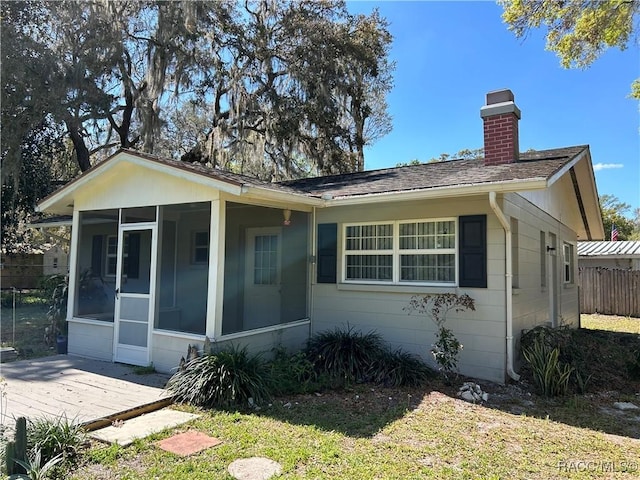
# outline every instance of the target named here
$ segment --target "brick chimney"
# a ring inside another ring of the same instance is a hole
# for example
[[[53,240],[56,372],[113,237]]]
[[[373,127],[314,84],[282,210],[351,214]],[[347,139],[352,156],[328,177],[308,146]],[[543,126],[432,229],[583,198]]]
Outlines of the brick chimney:
[[[484,127],[484,165],[497,165],[517,162],[519,155],[518,122],[522,114],[515,104],[513,94],[508,88],[487,93],[486,98],[486,105],[481,108],[480,114],[483,119]]]

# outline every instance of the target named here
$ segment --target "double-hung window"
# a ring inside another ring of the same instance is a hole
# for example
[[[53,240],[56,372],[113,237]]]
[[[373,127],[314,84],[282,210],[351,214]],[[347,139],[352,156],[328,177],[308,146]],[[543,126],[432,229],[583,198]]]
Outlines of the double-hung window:
[[[574,281],[574,270],[573,249],[573,245],[564,242],[563,247],[563,261],[564,265],[563,278],[563,283],[568,284],[572,284]]]
[[[436,220],[418,220],[363,224],[347,224],[344,228],[344,281],[349,282],[414,283],[428,284],[437,283],[456,284],[456,219],[438,219]]]
[[[385,223],[381,224],[369,224],[345,225],[345,280],[381,281],[386,282],[393,282],[394,233],[394,223]]]

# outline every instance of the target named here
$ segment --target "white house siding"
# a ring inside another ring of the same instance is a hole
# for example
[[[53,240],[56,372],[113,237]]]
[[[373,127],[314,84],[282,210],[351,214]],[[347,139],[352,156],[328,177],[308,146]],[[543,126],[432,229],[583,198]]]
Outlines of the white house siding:
[[[79,189],[76,195],[74,204],[75,210],[94,210],[175,204],[217,200],[220,192],[210,187],[203,185],[175,176],[149,169],[144,169],[136,165],[125,163],[121,163],[115,167],[102,173],[99,181],[92,182],[90,187]]]
[[[566,225],[582,225],[582,220],[580,210],[573,189],[573,185],[569,175],[566,175],[546,189],[520,193],[510,195],[517,195],[524,199],[557,222]]]
[[[410,286],[357,285],[341,283],[335,284],[314,284],[312,288],[312,331],[316,332],[348,325],[364,332],[375,330],[394,347],[400,347],[431,362],[429,350],[435,339],[436,328],[431,320],[417,314],[409,314],[404,310],[413,294],[453,292],[460,294],[468,293],[476,301],[476,312],[449,313],[447,324],[464,346],[459,365],[461,373],[502,383],[505,379],[505,308],[504,231],[490,208],[487,196],[423,201],[399,202],[360,206],[347,206],[317,210],[317,223],[338,222],[338,278],[341,272],[342,238],[341,223],[414,219],[423,219],[482,214],[487,214],[488,258],[488,288],[426,287]]]
[[[508,194],[503,199],[502,208],[507,216],[518,219],[518,254],[517,262],[519,266],[518,271],[517,287],[513,292],[513,333],[518,347],[521,332],[539,325],[552,323],[550,316],[550,286],[549,275],[554,275],[558,286],[558,301],[557,308],[559,324],[579,326],[579,307],[577,281],[577,245],[575,232],[518,194]],[[563,284],[563,246],[565,242],[573,245],[574,282],[570,284]],[[551,272],[551,254],[546,252],[546,246],[550,245],[550,232],[557,236],[557,247],[556,251],[557,267],[555,272]],[[546,284],[542,287],[541,274],[541,262],[540,251],[542,247],[545,251],[547,279]],[[546,245],[541,245],[539,232],[545,232]]]
[[[112,361],[113,357],[113,323],[97,323],[99,322],[89,323],[81,322],[72,320],[68,324],[68,353],[74,355],[106,361]]]
[[[246,347],[250,353],[264,353],[268,355],[274,347],[281,346],[291,351],[295,351],[303,347],[309,333],[309,321],[303,321],[286,326],[278,327],[277,329],[269,328],[249,334],[241,335],[230,335],[217,341],[212,340],[215,348],[219,348],[232,345],[240,347]],[[189,337],[184,335],[173,335],[169,332],[153,332],[151,359],[155,368],[158,372],[174,373],[182,357],[186,357],[188,346],[195,345],[201,351],[204,344],[204,337],[200,336]]]

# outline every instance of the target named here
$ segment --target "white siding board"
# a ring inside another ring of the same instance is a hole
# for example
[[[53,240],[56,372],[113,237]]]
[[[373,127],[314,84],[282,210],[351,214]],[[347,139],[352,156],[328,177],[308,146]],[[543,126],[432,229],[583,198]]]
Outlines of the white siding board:
[[[452,287],[457,294],[468,293],[476,302],[476,311],[452,312],[448,315],[447,327],[451,328],[465,347],[460,358],[460,370],[464,374],[499,382],[504,382],[505,322],[505,302],[504,231],[489,205],[487,196],[420,202],[415,201],[375,207],[355,206],[318,210],[317,223],[340,223],[446,217],[457,217],[461,215],[487,214],[488,289]],[[411,286],[403,286],[399,292],[371,291],[342,288],[328,284],[314,284],[312,288],[313,302],[312,325],[313,333],[348,325],[364,332],[375,330],[395,348],[399,347],[409,352],[420,356],[433,365],[433,361],[429,352],[435,340],[436,325],[426,316],[416,313],[410,315],[405,310],[412,295]],[[340,264],[342,254],[341,228],[338,228],[338,260]],[[442,292],[435,286],[429,293]],[[423,294],[428,287],[416,294]]]
[[[68,324],[68,353],[74,355],[101,360],[112,361],[113,355],[113,324],[105,322],[105,325],[90,324],[71,321]]]
[[[249,352],[254,353],[264,352],[268,354],[275,347],[282,346],[292,351],[302,348],[308,338],[309,326],[305,324],[279,330],[252,334],[232,340],[221,339],[215,343],[214,348],[221,348],[232,344],[241,347],[247,346]],[[191,339],[163,334],[153,333],[152,361],[157,371],[165,373],[172,373],[176,371],[181,357],[186,356],[188,346],[195,344],[200,351],[205,341],[198,338]]]
[[[191,182],[187,180],[124,162],[115,166],[102,174],[99,182],[92,182],[90,186],[85,186],[76,193],[74,207],[78,210],[97,210],[113,208],[124,208],[140,206],[173,204],[207,201],[219,198],[219,191],[213,188]]]

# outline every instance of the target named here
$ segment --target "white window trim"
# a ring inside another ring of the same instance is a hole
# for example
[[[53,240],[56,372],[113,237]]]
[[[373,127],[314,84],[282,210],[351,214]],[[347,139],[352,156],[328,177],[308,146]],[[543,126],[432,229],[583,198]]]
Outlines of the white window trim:
[[[573,284],[575,279],[574,267],[575,263],[574,262],[573,253],[575,249],[574,245],[568,242],[563,242],[563,284],[569,285]],[[566,276],[567,271],[568,266],[569,278],[568,280]],[[567,254],[567,248],[569,251]]]
[[[340,277],[343,284],[376,285],[392,285],[453,287],[458,285],[459,277],[459,238],[458,217],[438,217],[436,218],[424,218],[365,222],[350,222],[342,224],[341,232],[342,236],[340,257],[341,269]],[[425,254],[429,255],[438,254],[454,254],[454,274],[455,280],[451,282],[440,282],[400,281],[400,258],[401,254]],[[455,230],[454,249],[400,249],[400,224],[424,222],[433,223],[442,221],[449,221],[454,222]],[[392,255],[392,281],[350,279],[346,278],[347,269],[346,260],[346,255]],[[346,233],[347,227],[369,225],[387,225],[392,224],[393,230],[393,248],[385,250],[346,250],[347,237]]]

